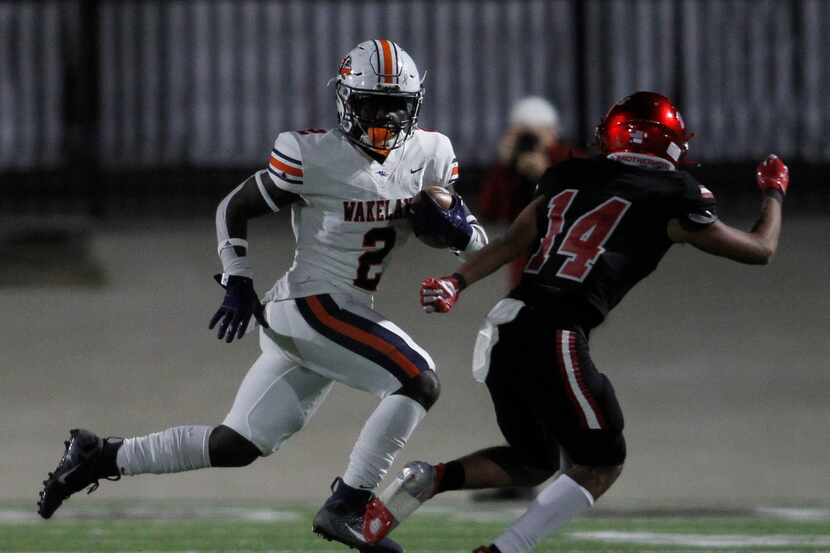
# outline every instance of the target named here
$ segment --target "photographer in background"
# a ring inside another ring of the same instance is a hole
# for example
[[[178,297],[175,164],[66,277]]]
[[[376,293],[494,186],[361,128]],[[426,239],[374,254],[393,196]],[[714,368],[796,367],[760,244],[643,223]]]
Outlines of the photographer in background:
[[[488,170],[484,177],[481,189],[479,212],[482,218],[494,222],[511,223],[528,203],[532,201],[537,183],[546,170],[553,165],[571,157],[571,146],[559,142],[559,115],[555,107],[545,99],[537,96],[530,96],[517,101],[512,108],[509,117],[509,126],[502,137],[498,146],[498,162]],[[479,491],[470,496],[475,502],[504,501],[533,499],[535,493],[533,487],[514,487]],[[528,257],[523,255],[516,258],[509,266],[509,290],[518,285]]]
[[[559,142],[559,115],[554,106],[543,98],[531,95],[515,103],[510,112],[508,128],[501,139],[498,148],[498,162],[486,173],[481,187],[480,206],[481,217],[493,222],[511,222],[532,199],[537,182],[547,169],[557,163],[571,157],[571,146]],[[519,281],[526,259],[521,257],[510,265],[510,289]]]

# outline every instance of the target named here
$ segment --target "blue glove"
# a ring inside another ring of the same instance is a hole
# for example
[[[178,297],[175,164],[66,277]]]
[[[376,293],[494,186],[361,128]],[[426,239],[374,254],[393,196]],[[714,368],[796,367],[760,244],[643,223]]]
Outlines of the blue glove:
[[[233,341],[234,337],[241,339],[245,332],[252,315],[265,328],[269,327],[264,317],[264,307],[261,303],[253,287],[253,282],[251,278],[241,276],[217,274],[213,278],[227,291],[222,304],[210,321],[208,329],[213,329],[220,320],[217,337],[229,343]]]
[[[410,215],[411,223],[415,235],[422,239],[427,238],[426,242],[435,247],[448,247],[462,251],[468,246],[473,233],[473,228],[467,220],[469,212],[460,195],[454,194],[451,206],[447,209],[443,209],[429,194],[423,194],[425,200],[417,203]]]

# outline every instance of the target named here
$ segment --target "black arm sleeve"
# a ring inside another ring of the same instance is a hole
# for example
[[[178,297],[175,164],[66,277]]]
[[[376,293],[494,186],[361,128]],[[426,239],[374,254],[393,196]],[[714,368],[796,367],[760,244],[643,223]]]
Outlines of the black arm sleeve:
[[[235,239],[244,241],[247,237],[247,221],[252,218],[258,217],[278,210],[300,199],[299,195],[277,188],[263,170],[247,178],[244,182],[225,197],[219,205],[216,215],[217,236],[221,247],[223,240]],[[235,244],[233,248],[235,253],[240,256],[247,255],[245,246]]]

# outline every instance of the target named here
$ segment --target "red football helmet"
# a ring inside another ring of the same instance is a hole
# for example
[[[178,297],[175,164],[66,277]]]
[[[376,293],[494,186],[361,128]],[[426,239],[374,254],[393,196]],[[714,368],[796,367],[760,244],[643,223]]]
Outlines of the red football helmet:
[[[660,159],[676,167],[688,152],[688,140],[693,136],[687,133],[683,119],[677,108],[664,96],[654,92],[640,91],[622,99],[612,106],[596,130],[596,138],[603,153],[619,159],[629,153],[633,158],[648,162],[651,158],[654,167],[666,166]]]

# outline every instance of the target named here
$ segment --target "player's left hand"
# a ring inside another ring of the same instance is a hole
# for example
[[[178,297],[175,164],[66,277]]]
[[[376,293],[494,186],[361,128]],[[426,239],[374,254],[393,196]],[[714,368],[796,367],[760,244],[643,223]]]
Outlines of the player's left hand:
[[[447,247],[460,251],[464,251],[471,240],[473,229],[467,218],[468,211],[461,197],[457,194],[453,194],[453,200],[451,206],[447,209],[443,209],[431,196],[426,195],[425,201],[419,203],[410,216],[411,224],[416,235],[426,234],[442,237]]]
[[[779,200],[783,198],[786,194],[789,186],[789,170],[786,164],[779,158],[775,155],[771,154],[762,162],[757,166],[756,173],[756,179],[758,187],[762,192],[767,193],[780,194]]]
[[[420,302],[425,312],[430,313],[434,312],[445,313],[449,312],[458,300],[462,288],[458,278],[454,276],[446,276],[438,278],[430,277],[422,281],[420,291]]]
[[[234,338],[241,339],[245,332],[252,316],[265,328],[269,327],[264,316],[264,308],[253,288],[253,282],[251,278],[234,275],[216,274],[214,278],[226,291],[223,303],[211,319],[208,328],[212,329],[220,322],[217,335],[218,339],[225,339],[227,343],[233,342]]]

